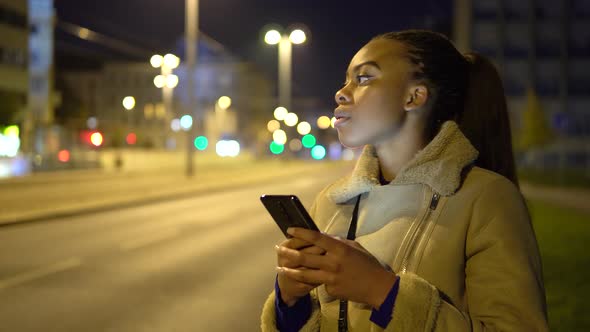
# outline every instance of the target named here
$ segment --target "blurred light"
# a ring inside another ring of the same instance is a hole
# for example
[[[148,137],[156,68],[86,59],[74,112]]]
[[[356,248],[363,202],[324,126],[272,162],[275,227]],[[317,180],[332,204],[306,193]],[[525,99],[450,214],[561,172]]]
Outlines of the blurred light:
[[[98,124],[96,117],[89,117],[87,121],[87,127],[90,129],[96,129]]]
[[[240,146],[238,142],[234,140],[222,140],[217,142],[216,147],[216,152],[219,156],[224,157],[235,157],[239,154],[240,150]]]
[[[129,133],[126,137],[126,143],[129,145],[135,145],[137,141],[137,135],[134,133]]]
[[[289,141],[289,146],[290,150],[291,150],[296,152],[301,150],[302,149],[302,145],[301,141],[297,138],[295,138]]]
[[[151,103],[146,103],[144,107],[144,115],[146,119],[151,119],[153,116],[154,118],[155,110],[154,105]]]
[[[171,74],[166,76],[166,86],[171,89],[175,88],[178,84],[179,80],[178,76],[173,74]]]
[[[135,106],[136,102],[134,97],[132,96],[125,96],[122,102],[123,107],[128,110],[132,110]]]
[[[177,68],[180,62],[180,59],[176,56],[172,54],[166,54],[163,59],[164,65],[165,66],[171,69],[173,69]]]
[[[355,155],[354,151],[351,149],[345,149],[342,154],[342,159],[345,160],[350,161],[354,159]]]
[[[181,130],[181,127],[180,120],[176,118],[172,120],[171,121],[171,127],[172,131],[177,132]]]
[[[289,37],[290,41],[294,44],[301,44],[305,42],[306,41],[306,37],[305,32],[299,29],[295,29],[297,30],[292,31]]]
[[[176,139],[172,137],[168,137],[170,138],[167,138],[165,145],[168,150],[172,150],[176,148]]]
[[[321,129],[326,129],[330,127],[331,123],[331,121],[329,117],[327,116],[320,116],[317,120],[317,126]]]
[[[274,141],[270,143],[270,149],[271,153],[275,154],[276,155],[281,154],[284,150],[284,145],[278,144]]]
[[[166,109],[163,103],[157,103],[155,109],[157,118],[165,119],[166,117]]]
[[[310,133],[311,131],[311,126],[308,122],[302,121],[304,122],[300,122],[297,126],[297,132],[301,135],[305,135]]]
[[[306,134],[302,139],[302,143],[305,148],[312,148],[316,143],[316,137],[311,134]]]
[[[150,63],[154,68],[158,68],[162,66],[164,59],[161,55],[155,54],[157,55],[153,55],[150,59]]]
[[[220,109],[225,110],[227,110],[231,105],[232,99],[227,96],[223,96],[219,98],[217,103]]]
[[[0,134],[0,157],[13,157],[17,156],[20,145],[20,140],[18,136],[14,131],[7,131],[5,128],[4,134]]]
[[[154,79],[154,85],[158,88],[163,88],[166,84],[166,77],[162,75],[157,75]]]
[[[333,129],[334,127],[334,125],[336,121],[336,117],[332,117],[331,119],[331,123],[330,125]]]
[[[273,132],[279,129],[280,129],[280,122],[276,120],[271,120],[267,123],[267,127],[268,131],[272,133]]]
[[[93,145],[97,147],[101,146],[103,142],[103,138],[102,134],[98,132],[93,132],[90,137],[90,141]]]
[[[288,114],[288,110],[284,107],[280,106],[274,110],[274,118],[280,121],[284,120],[285,116]]]
[[[287,136],[284,130],[279,129],[273,132],[273,141],[278,144],[283,145],[287,142]]]
[[[187,131],[192,127],[193,123],[193,121],[192,116],[188,115],[183,115],[180,119],[180,126],[183,130]]]
[[[286,125],[292,127],[296,125],[298,121],[298,116],[294,113],[287,113],[289,114],[285,115],[284,121]]]
[[[10,137],[18,138],[20,133],[19,127],[16,125],[12,125],[5,127],[5,128],[3,132],[5,136]]]
[[[281,34],[276,30],[271,30],[267,32],[266,33],[264,39],[267,44],[274,45],[279,43],[281,39]]]
[[[323,159],[326,155],[326,150],[323,146],[319,145],[317,145],[313,147],[311,151],[311,155],[313,159],[319,160]]]
[[[69,161],[70,159],[70,153],[69,151],[64,149],[65,150],[60,150],[58,153],[58,160],[63,163],[65,163]]]
[[[78,30],[78,34],[79,38],[84,39],[88,39],[88,38],[90,34],[90,30],[89,30],[86,28],[81,28]]]
[[[337,142],[332,142],[334,143],[329,144],[328,149],[328,155],[331,160],[337,160],[341,159],[342,153],[342,146],[341,144]]]
[[[208,139],[204,136],[199,136],[194,140],[194,144],[197,149],[201,151],[205,150],[208,146]]]

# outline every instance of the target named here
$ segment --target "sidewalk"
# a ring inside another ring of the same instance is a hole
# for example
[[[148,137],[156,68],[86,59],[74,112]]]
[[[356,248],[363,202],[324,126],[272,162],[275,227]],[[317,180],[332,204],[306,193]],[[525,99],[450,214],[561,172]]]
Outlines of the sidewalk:
[[[247,160],[228,161],[218,163],[212,162],[198,166],[193,177],[187,179],[182,169],[152,170],[141,170],[118,172],[101,170],[87,171],[69,171],[37,174],[30,176],[0,180],[0,225],[20,223],[75,215],[86,212],[101,211],[117,208],[145,204],[162,200],[179,198],[206,193],[210,193],[288,177],[295,177],[302,173],[332,171],[345,173],[349,168],[345,162],[315,162],[268,160],[261,161]]]

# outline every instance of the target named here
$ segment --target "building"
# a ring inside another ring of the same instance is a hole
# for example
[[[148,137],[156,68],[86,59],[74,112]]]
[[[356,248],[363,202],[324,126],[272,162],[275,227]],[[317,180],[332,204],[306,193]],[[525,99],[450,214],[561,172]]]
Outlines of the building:
[[[70,91],[74,93],[85,107],[89,116],[96,118],[99,127],[105,134],[105,146],[120,146],[125,140],[126,133],[133,132],[137,135],[139,145],[158,147],[172,147],[185,145],[186,141],[181,133],[175,131],[170,123],[185,114],[192,114],[188,107],[187,74],[186,69],[182,64],[172,72],[178,76],[179,83],[172,91],[171,101],[167,102],[165,93],[154,85],[154,78],[160,73],[160,69],[152,68],[147,58],[145,62],[107,62],[98,70],[71,71],[62,74]],[[226,137],[238,138],[246,144],[255,139],[256,128],[265,126],[265,115],[272,113],[272,82],[252,64],[238,61],[230,57],[205,57],[200,58],[194,75],[195,83],[195,94],[199,110],[198,131],[203,134],[208,133],[217,137],[210,137],[211,142]],[[220,128],[211,128],[218,122],[205,120],[216,114],[216,102],[222,96],[229,96],[233,102],[225,115],[234,121],[222,121]],[[121,102],[125,96],[134,96],[136,104],[132,111],[126,111]]]
[[[590,2],[586,0],[564,0],[560,1],[546,0],[513,1],[503,0],[455,0],[455,28],[454,35],[458,48],[463,51],[475,50],[491,58],[496,64],[502,76],[514,131],[517,135],[521,126],[522,112],[525,108],[526,94],[529,89],[535,92],[548,122],[558,137],[558,141],[546,149],[562,150],[567,149],[574,150],[569,162],[579,166],[590,165]]]
[[[19,112],[25,109],[26,99],[29,84],[28,77],[27,63],[28,53],[28,37],[27,0],[0,0],[0,43],[0,113],[5,114],[11,113],[11,118],[19,115],[12,110],[3,109],[9,104]],[[16,123],[17,118],[10,119],[3,117],[0,126],[10,124],[9,122]],[[12,102],[6,103],[9,98]]]

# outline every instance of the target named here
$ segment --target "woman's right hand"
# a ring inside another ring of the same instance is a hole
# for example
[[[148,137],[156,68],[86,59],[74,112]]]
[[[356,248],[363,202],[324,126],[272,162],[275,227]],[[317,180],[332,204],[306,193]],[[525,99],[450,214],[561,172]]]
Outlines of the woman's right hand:
[[[288,256],[283,253],[287,250],[296,250],[308,254],[314,254],[321,255],[325,254],[325,250],[300,239],[290,238],[275,247],[277,254],[277,262],[279,267],[286,267],[295,269],[302,268],[295,258],[294,260],[291,255]],[[287,304],[289,307],[295,304],[297,300],[305,296],[313,289],[319,285],[303,283],[288,277],[283,274],[278,274],[278,282],[283,302]]]

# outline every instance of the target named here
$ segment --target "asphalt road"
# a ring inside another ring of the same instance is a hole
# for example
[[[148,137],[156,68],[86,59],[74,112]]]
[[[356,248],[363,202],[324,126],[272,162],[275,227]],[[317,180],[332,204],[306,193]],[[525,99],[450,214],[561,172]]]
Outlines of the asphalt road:
[[[10,226],[0,228],[0,331],[20,332],[25,331],[258,331],[261,306],[274,285],[275,256],[273,246],[283,240],[282,235],[259,201],[260,194],[298,194],[305,206],[310,207],[316,192],[342,174],[326,173],[300,176],[275,183],[266,183],[182,199],[104,212]]]

